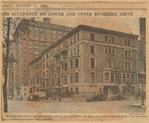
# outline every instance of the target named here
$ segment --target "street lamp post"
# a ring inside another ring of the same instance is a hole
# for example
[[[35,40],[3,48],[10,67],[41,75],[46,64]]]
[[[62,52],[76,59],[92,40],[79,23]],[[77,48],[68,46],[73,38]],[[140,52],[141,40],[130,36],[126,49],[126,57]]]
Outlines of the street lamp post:
[[[141,79],[142,87],[142,102],[141,106],[144,106],[144,100],[143,87],[143,78]]]
[[[61,87],[62,83],[61,81],[59,84],[59,101],[61,101],[61,90],[60,85]]]

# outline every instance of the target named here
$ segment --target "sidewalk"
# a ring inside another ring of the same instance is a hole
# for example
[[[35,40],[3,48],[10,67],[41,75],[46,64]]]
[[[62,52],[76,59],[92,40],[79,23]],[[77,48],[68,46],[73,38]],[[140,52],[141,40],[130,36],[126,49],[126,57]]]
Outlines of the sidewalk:
[[[130,104],[130,106],[135,107],[141,108],[145,108],[146,107],[145,103],[144,105],[140,105],[143,103],[137,103],[135,104]]]

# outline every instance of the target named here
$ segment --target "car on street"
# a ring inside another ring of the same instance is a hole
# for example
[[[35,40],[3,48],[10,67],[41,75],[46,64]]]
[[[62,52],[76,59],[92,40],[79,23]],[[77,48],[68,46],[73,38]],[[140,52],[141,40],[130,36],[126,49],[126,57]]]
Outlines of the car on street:
[[[85,100],[88,102],[99,101],[106,101],[107,100],[107,96],[103,93],[99,94],[97,94],[91,97],[89,97]]]

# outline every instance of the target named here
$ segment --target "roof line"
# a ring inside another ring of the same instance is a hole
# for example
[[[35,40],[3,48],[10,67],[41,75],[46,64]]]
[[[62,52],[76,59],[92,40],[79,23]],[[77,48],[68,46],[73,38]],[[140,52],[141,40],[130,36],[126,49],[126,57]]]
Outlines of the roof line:
[[[63,42],[64,41],[68,38],[72,36],[72,34],[74,34],[79,31],[81,30],[90,31],[96,32],[100,33],[99,32],[104,34],[109,33],[107,34],[112,35],[114,32],[114,35],[119,35],[120,37],[124,37],[125,34],[125,37],[133,38],[133,39],[135,38],[136,40],[139,36],[138,35],[126,33],[112,30],[104,29],[90,26],[84,25],[80,25],[78,26],[64,36],[56,42],[54,44],[43,51],[42,54],[31,62],[28,64],[30,65],[36,61],[40,58],[46,53],[50,50],[57,46],[58,44]]]

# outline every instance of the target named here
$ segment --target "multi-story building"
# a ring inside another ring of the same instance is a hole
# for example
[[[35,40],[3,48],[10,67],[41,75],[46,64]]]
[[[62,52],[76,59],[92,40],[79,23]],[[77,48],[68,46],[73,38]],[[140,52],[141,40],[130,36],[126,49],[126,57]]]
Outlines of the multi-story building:
[[[135,84],[138,80],[137,75],[138,77],[137,58],[138,60],[137,47],[137,41],[138,35],[131,34],[120,32],[99,28],[84,25],[80,25],[71,31],[66,35],[60,39],[53,45],[48,48],[37,58],[30,63],[30,81],[29,86],[30,94],[40,95],[41,92],[45,92],[47,97],[55,96],[61,94],[64,96],[70,96],[72,92],[75,98],[91,96],[91,95],[99,93],[104,93],[108,95],[115,93],[121,92],[125,94],[128,92],[135,93]]]
[[[28,64],[34,59],[40,55],[46,48],[50,46],[59,39],[73,29],[74,28],[70,27],[54,24],[50,23],[50,18],[44,18],[43,21],[36,21],[23,19],[19,24],[17,27],[15,32],[13,36],[14,41],[16,41],[15,51],[14,54],[16,59],[18,59],[18,63],[15,63],[15,67],[14,65],[15,71],[15,83],[20,85],[22,87],[17,86],[19,92],[19,87],[21,93],[18,95],[22,96],[21,95],[25,98],[27,97],[29,90],[28,92],[29,78],[29,66]]]
[[[138,42],[138,85],[137,83],[138,88],[138,92],[141,92],[143,87],[143,91],[146,92],[146,19],[144,18],[140,18],[140,40]]]

